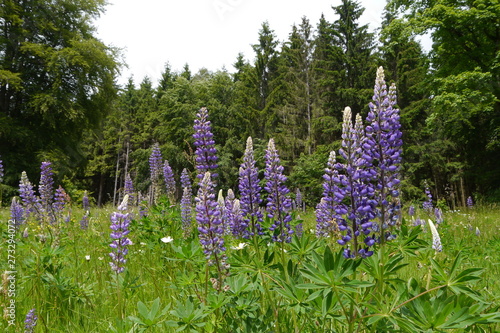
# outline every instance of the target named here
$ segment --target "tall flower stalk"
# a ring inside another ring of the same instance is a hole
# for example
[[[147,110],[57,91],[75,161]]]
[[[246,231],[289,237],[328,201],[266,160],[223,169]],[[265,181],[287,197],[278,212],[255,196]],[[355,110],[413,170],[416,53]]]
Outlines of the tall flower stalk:
[[[47,161],[41,163],[41,167],[39,187],[38,188],[40,196],[40,202],[43,213],[47,218],[52,214],[52,206],[54,195],[54,183],[53,176],[54,174],[51,166],[51,162]]]
[[[402,157],[402,136],[399,111],[396,107],[396,88],[393,83],[387,92],[383,67],[378,67],[374,90],[373,100],[369,105],[370,110],[367,117],[366,135],[367,139],[364,144],[366,162],[373,165],[373,174],[376,180],[376,193],[378,224],[374,224],[373,228],[381,234],[379,240],[382,244],[396,236],[391,233],[391,228],[398,223],[401,217],[399,192],[400,178],[399,174]]]
[[[353,245],[345,249],[344,255],[351,258],[372,256],[373,252],[369,248],[375,244],[375,241],[370,234],[372,231],[372,224],[371,220],[376,216],[375,211],[375,203],[373,199],[374,191],[372,183],[373,175],[370,169],[370,165],[363,156],[363,144],[365,139],[361,116],[357,114],[355,126],[352,125],[352,115],[350,107],[346,107],[344,111],[342,139],[342,146],[339,152],[345,163],[338,163],[334,165],[339,174],[338,178],[333,180],[337,182],[337,200],[343,197],[335,207],[339,229],[343,233],[343,237],[337,242],[342,245]]]
[[[127,173],[125,177],[124,184],[124,195],[128,195],[129,197],[129,202],[130,204],[135,206],[137,197],[136,199],[135,191],[132,179],[129,173]]]
[[[128,246],[133,244],[127,236],[129,233],[130,218],[129,213],[125,213],[127,205],[128,196],[125,196],[117,211],[111,215],[111,223],[110,227],[112,231],[110,235],[113,240],[109,246],[113,249],[109,254],[111,258],[110,266],[112,270],[118,274],[123,272],[125,269],[125,264],[127,260],[125,257],[128,253]]]
[[[221,216],[221,211],[218,203],[215,198],[214,187],[210,173],[206,172],[199,185],[198,193],[195,199],[196,203],[196,220],[198,224],[199,238],[200,242],[209,265],[216,267],[218,276],[218,290],[220,290],[223,278],[227,275],[227,271],[229,267],[226,261],[224,237],[224,225]]]
[[[150,193],[150,204],[156,203],[160,194],[160,177],[162,170],[162,157],[159,145],[158,143],[155,143],[152,148],[152,151],[149,159],[150,173],[151,184]]]
[[[32,184],[29,180],[25,171],[22,171],[21,178],[19,188],[19,196],[21,197],[25,215],[24,215],[27,220],[31,215],[35,215],[38,219],[41,210],[41,206],[39,200],[39,199],[36,195]]]
[[[260,195],[261,187],[259,184],[258,171],[254,157],[253,142],[252,138],[248,137],[242,163],[239,170],[239,180],[240,202],[240,206],[245,222],[248,227],[248,236],[252,236],[256,234],[262,234],[261,224],[263,220],[263,215],[259,208],[262,201]]]
[[[195,164],[197,172],[197,178],[201,180],[205,175],[206,172],[210,172],[212,178],[217,177],[217,173],[213,173],[217,166],[217,151],[215,147],[215,143],[211,129],[211,123],[208,119],[208,110],[203,106],[196,115],[193,126],[195,133],[193,134],[194,142],[194,146],[196,147],[195,154],[196,155]]]
[[[344,199],[344,193],[339,188],[337,184],[339,180],[338,172],[335,167],[336,163],[336,155],[335,151],[331,151],[328,160],[323,177],[324,180],[323,185],[323,195],[320,202],[316,207],[316,235],[319,237],[333,237],[338,231],[337,220],[338,216],[334,207]]]
[[[272,220],[272,224],[269,229],[273,234],[273,240],[276,242],[291,242],[291,237],[294,231],[290,225],[292,218],[290,214],[292,206],[292,201],[289,195],[289,190],[285,184],[287,180],[286,176],[283,173],[284,168],[280,163],[280,159],[273,139],[270,138],[266,152],[266,167],[264,172],[266,181],[265,189],[268,193],[267,203],[266,207],[269,218]]]
[[[174,203],[176,187],[176,184],[173,171],[167,159],[164,161],[163,172],[166,189],[167,196],[168,196],[172,204]]]

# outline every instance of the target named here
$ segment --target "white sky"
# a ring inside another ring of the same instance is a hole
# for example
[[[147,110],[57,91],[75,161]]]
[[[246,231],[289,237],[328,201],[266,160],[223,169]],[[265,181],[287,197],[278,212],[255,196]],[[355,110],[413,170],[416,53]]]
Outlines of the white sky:
[[[234,69],[232,65],[236,60],[238,53],[242,52],[247,60],[253,60],[254,54],[251,45],[257,43],[259,30],[266,19],[280,42],[287,40],[292,24],[299,24],[304,15],[315,28],[322,13],[328,21],[333,22],[336,18],[331,7],[339,5],[340,0],[186,0],[110,0],[105,13],[95,23],[99,37],[104,43],[123,49],[124,59],[129,68],[124,68],[118,83],[124,84],[132,75],[136,84],[140,83],[145,76],[149,76],[156,85],[166,63],[170,63],[172,70],[180,71],[187,62],[193,74],[203,67],[214,72],[224,67],[231,73]],[[369,24],[370,31],[380,27],[383,9],[387,0],[357,0],[366,9],[360,20],[360,24]]]

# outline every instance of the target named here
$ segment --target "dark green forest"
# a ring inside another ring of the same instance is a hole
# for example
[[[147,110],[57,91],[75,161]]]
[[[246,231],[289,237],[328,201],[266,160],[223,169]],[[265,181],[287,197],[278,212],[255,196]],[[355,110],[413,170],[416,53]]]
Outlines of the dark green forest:
[[[465,198],[472,196],[478,201],[500,201],[500,2],[496,0],[388,0],[380,28],[373,32],[359,22],[364,8],[357,1],[343,0],[331,9],[335,18],[331,23],[323,17],[316,23],[304,16],[299,24],[291,27],[287,40],[278,40],[270,24],[263,22],[252,43],[254,54],[251,60],[240,54],[230,69],[203,69],[193,74],[187,63],[183,69],[173,69],[167,62],[158,83],[145,78],[139,83],[130,79],[124,87],[117,84],[121,67],[121,50],[106,45],[97,38],[93,22],[106,8],[105,0],[2,0],[0,6],[0,155],[5,171],[1,186],[2,204],[7,205],[10,197],[16,195],[21,172],[26,171],[31,181],[37,184],[41,161],[51,160],[57,180],[76,201],[86,189],[98,205],[117,201],[127,173],[131,175],[137,190],[145,192],[150,185],[148,158],[156,142],[178,178],[184,167],[194,172],[193,123],[197,110],[207,106],[219,155],[219,187],[237,189],[238,170],[248,135],[254,139],[257,160],[262,170],[264,150],[268,139],[274,138],[289,178],[289,188],[301,190],[310,206],[317,204],[322,191],[321,178],[330,151],[340,147],[342,128],[342,110],[347,106],[365,118],[373,91],[376,68],[384,66],[387,83],[396,83],[404,142],[402,195],[405,202],[424,198],[424,187],[429,186],[435,198],[452,208],[465,205]],[[426,34],[432,39],[432,50],[425,52],[418,37]]]

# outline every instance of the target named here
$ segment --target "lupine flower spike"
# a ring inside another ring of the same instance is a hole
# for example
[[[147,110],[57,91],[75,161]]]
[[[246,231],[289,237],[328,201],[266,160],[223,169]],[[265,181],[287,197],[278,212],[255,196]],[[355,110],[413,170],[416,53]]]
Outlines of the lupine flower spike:
[[[37,324],[38,316],[37,317],[35,308],[32,308],[27,314],[24,322],[25,324],[25,333],[33,333],[35,328]]]
[[[255,165],[252,137],[248,137],[242,163],[239,170],[240,208],[244,218],[244,220],[249,229],[247,235],[252,236],[256,234],[263,234],[261,224],[263,220],[263,215],[258,207],[262,201],[260,195],[261,187],[259,184],[258,169]]]
[[[198,195],[195,199],[196,203],[196,219],[198,223],[199,239],[209,265],[213,265],[217,267],[218,275],[218,291],[222,284],[222,280],[230,266],[226,262],[224,235],[224,226],[220,215],[221,213],[218,203],[215,199],[214,188],[210,173],[206,172],[199,185]]]
[[[274,139],[270,139],[266,152],[266,163],[265,176],[266,182],[265,189],[268,193],[267,203],[266,208],[268,213],[268,217],[273,221],[271,226],[269,229],[273,234],[273,240],[277,242],[291,242],[291,237],[294,232],[290,225],[292,219],[290,213],[292,206],[292,201],[289,195],[289,190],[286,186],[285,183],[287,179],[283,172],[284,169],[280,162],[279,156],[274,143]]]
[[[175,181],[174,174],[170,165],[169,164],[168,160],[164,160],[163,172],[166,189],[167,194],[171,201],[171,204],[175,203],[174,202],[176,185]]]
[[[25,171],[23,171],[21,176],[19,192],[22,200],[22,204],[24,209],[25,217],[27,220],[33,214],[39,217],[40,212],[41,208],[38,197],[35,194],[32,183],[29,180]]]
[[[45,161],[47,162],[42,162],[41,167],[40,180],[39,184],[40,202],[43,210],[45,214],[49,214],[51,210],[52,201],[53,201],[54,190],[53,188],[54,184],[53,177],[53,173],[51,165],[51,162]]]
[[[136,203],[135,191],[134,187],[133,182],[129,173],[127,173],[125,177],[124,186],[124,195],[129,195],[129,202],[131,205],[135,205]]]
[[[211,131],[211,123],[208,119],[208,110],[204,107],[199,110],[196,116],[193,127],[195,132],[193,135],[194,140],[194,145],[196,148],[195,152],[196,158],[195,163],[197,171],[197,178],[202,179],[207,171],[211,173],[211,177],[215,178],[218,174],[213,171],[217,168],[217,162],[218,158],[216,154],[215,142],[213,138],[213,134]]]
[[[396,107],[396,88],[393,83],[387,92],[383,68],[379,66],[375,83],[373,101],[369,104],[370,110],[366,119],[368,125],[366,128],[366,140],[364,145],[367,161],[372,163],[373,167],[373,175],[377,181],[375,198],[377,202],[378,213],[379,219],[378,230],[380,234],[380,242],[382,243],[395,237],[389,230],[399,222],[401,216],[399,192],[400,178],[399,172],[402,159],[402,136],[399,111]]]
[[[0,184],[3,181],[4,173],[3,161],[1,159],[0,161]]]
[[[431,233],[432,234],[433,242],[432,248],[437,252],[441,252],[442,250],[442,246],[440,237],[438,232],[432,220],[428,219],[428,222]]]
[[[126,194],[122,202],[118,207],[118,212],[114,212],[111,216],[111,237],[113,240],[110,246],[113,251],[109,254],[112,260],[110,263],[111,269],[118,274],[123,272],[125,269],[125,265],[126,261],[125,257],[128,253],[128,249],[127,246],[133,244],[128,237],[130,221],[129,213],[124,213],[127,207],[128,196]]]
[[[344,194],[339,189],[337,185],[338,179],[338,173],[335,168],[336,160],[336,156],[335,151],[331,151],[329,157],[323,178],[324,179],[323,186],[323,196],[320,202],[316,207],[316,235],[319,237],[330,237],[338,232],[337,217],[335,206],[343,200]]]
[[[20,226],[24,223],[25,220],[24,215],[24,210],[22,206],[16,197],[13,197],[10,208],[11,215],[11,220],[13,221],[16,228],[18,230]]]
[[[160,179],[162,164],[162,157],[159,145],[158,143],[155,143],[152,148],[152,152],[149,159],[150,173],[151,182],[150,195],[150,204],[156,203],[158,198],[160,194]]]
[[[342,139],[342,148],[338,151],[344,160],[343,164],[338,163],[334,166],[338,171],[339,175],[337,179],[336,197],[348,198],[347,202],[339,202],[335,207],[339,229],[344,233],[343,237],[337,242],[341,245],[349,245],[350,247],[345,249],[344,254],[347,258],[364,257],[371,256],[374,252],[368,249],[375,244],[375,240],[370,234],[372,231],[372,224],[371,220],[376,217],[375,210],[376,202],[373,200],[374,190],[371,180],[373,175],[367,166],[370,166],[363,157],[363,152],[362,147],[364,139],[364,134],[361,117],[357,115],[355,126],[352,126],[352,116],[350,108],[346,107],[344,111]],[[361,241],[364,241],[365,245],[363,247]]]

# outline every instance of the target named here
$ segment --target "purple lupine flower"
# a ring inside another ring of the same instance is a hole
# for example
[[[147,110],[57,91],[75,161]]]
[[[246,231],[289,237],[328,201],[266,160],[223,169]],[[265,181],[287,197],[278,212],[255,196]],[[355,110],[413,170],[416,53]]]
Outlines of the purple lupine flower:
[[[3,161],[1,159],[0,161],[0,184],[3,181],[4,173]]]
[[[164,160],[163,172],[166,189],[167,194],[172,201],[173,201],[175,194],[176,184],[174,176],[174,174],[170,165],[169,164],[168,160]]]
[[[429,213],[430,216],[433,212],[433,204],[432,200],[433,198],[431,193],[428,187],[426,187],[425,190],[425,195],[426,193],[427,200],[423,202],[422,206],[425,211]]]
[[[162,166],[162,157],[159,145],[158,143],[155,143],[152,148],[152,152],[149,159],[151,184],[149,200],[151,205],[156,203],[160,194],[161,189],[160,188],[160,178]]]
[[[227,227],[234,237],[239,238],[248,238],[249,236],[248,224],[243,217],[243,214],[241,210],[241,205],[239,200],[235,198],[234,192],[229,188],[224,205],[225,206],[225,210],[224,214],[226,219],[226,223]]]
[[[190,193],[192,193],[192,185],[190,177],[187,169],[185,168],[184,168],[181,173],[180,180],[182,189],[187,188],[189,189]]]
[[[150,175],[152,182],[157,181],[158,181],[159,178],[161,174],[162,162],[162,157],[160,148],[158,143],[155,143],[152,148],[152,151],[150,157],[149,156]]]
[[[295,226],[295,232],[296,236],[300,238],[303,234],[303,223],[300,223]]]
[[[266,166],[264,174],[266,181],[265,189],[268,193],[266,209],[269,217],[273,222],[269,229],[273,234],[273,240],[276,242],[291,242],[291,236],[294,232],[290,225],[292,218],[290,214],[290,211],[292,207],[292,201],[289,195],[289,190],[285,184],[287,180],[286,176],[282,174],[284,169],[280,163],[280,159],[273,139],[270,139],[266,151]]]
[[[13,221],[16,228],[17,230],[23,224],[25,220],[24,215],[24,210],[22,206],[16,197],[13,197],[10,208],[11,218],[12,222]]]
[[[31,214],[35,214],[38,217],[41,208],[38,197],[35,194],[32,183],[29,180],[25,171],[23,171],[21,176],[19,192],[21,197],[25,215],[25,218],[28,219]]]
[[[53,210],[54,220],[53,222],[56,222],[58,218],[60,218],[64,209],[66,205],[69,201],[70,199],[68,195],[63,188],[59,184],[59,186],[56,190],[54,197],[54,201],[52,205]]]
[[[262,201],[260,195],[261,187],[259,184],[258,173],[258,169],[255,164],[252,138],[248,137],[242,163],[239,170],[239,186],[238,184],[240,195],[240,208],[243,214],[245,223],[249,228],[248,236],[252,236],[256,234],[263,234],[261,224],[263,220],[263,215],[259,208]]]
[[[198,224],[199,238],[201,244],[205,255],[210,264],[214,264],[223,269],[227,268],[225,252],[226,250],[224,242],[224,227],[218,202],[215,200],[214,187],[211,177],[210,172],[206,172],[199,185],[198,193],[195,199],[196,203],[196,219]]]
[[[303,209],[303,205],[302,194],[299,188],[296,189],[295,197],[295,201],[296,209],[302,211]]]
[[[436,219],[436,223],[439,224],[441,224],[444,220],[442,210],[440,208],[436,207],[434,210],[434,214]]]
[[[135,191],[132,179],[129,173],[127,173],[125,177],[124,184],[124,195],[128,195],[129,197],[129,203],[130,201],[132,205],[135,205],[135,199],[136,199],[135,195]]]
[[[337,179],[337,187],[338,197],[342,196],[349,200],[340,202],[334,207],[338,215],[337,222],[340,230],[344,236],[337,242],[341,245],[353,244],[350,248],[345,250],[344,253],[347,257],[354,258],[358,256],[363,257],[371,256],[374,253],[368,248],[375,244],[375,240],[371,234],[373,225],[371,221],[376,216],[375,207],[377,202],[373,199],[375,190],[371,181],[373,177],[371,166],[363,156],[364,132],[362,126],[361,115],[357,114],[355,127],[352,124],[352,116],[350,108],[346,107],[344,111],[342,139],[342,146],[339,152],[344,161],[335,165],[339,175]],[[364,241],[365,246],[361,245],[360,241]]]
[[[336,161],[336,156],[335,151],[331,151],[328,160],[325,170],[323,186],[323,197],[316,207],[316,235],[319,237],[331,237],[338,229],[337,222],[337,214],[335,208],[335,206],[343,200],[345,193],[337,186],[338,180],[338,172],[335,167]]]
[[[42,163],[40,169],[41,169],[39,186],[38,186],[40,197],[40,203],[43,210],[46,215],[50,212],[53,200],[54,194],[54,186],[53,173],[50,161],[46,161]]]
[[[472,197],[470,195],[467,199],[466,204],[468,208],[472,208],[474,206]]]
[[[90,209],[90,203],[87,190],[86,192],[85,190],[82,198],[82,202],[83,210],[85,211],[89,211]],[[128,194],[127,192],[126,194]]]
[[[213,134],[211,131],[211,123],[208,119],[208,110],[203,106],[196,115],[193,126],[195,133],[193,134],[194,142],[194,146],[196,147],[195,154],[196,155],[195,164],[197,172],[197,178],[201,179],[204,178],[206,171],[211,172],[211,177],[215,178],[218,175],[213,171],[218,167],[217,162],[218,158],[216,154],[215,142],[213,138]]]
[[[184,238],[188,238],[191,234],[192,226],[192,196],[191,189],[187,187],[183,187],[183,194],[181,200],[181,215],[182,227]]]
[[[412,205],[411,205],[408,210],[409,217],[410,216],[414,216],[415,214],[415,207]]]
[[[127,207],[128,196],[126,195],[118,208],[118,212],[114,212],[111,216],[111,223],[110,227],[112,231],[110,235],[113,240],[110,246],[113,250],[109,254],[112,260],[110,263],[111,269],[118,274],[124,272],[126,260],[125,257],[128,253],[128,249],[127,246],[132,244],[131,240],[127,236],[129,233],[130,218],[129,213],[122,213]]]
[[[400,204],[399,193],[400,177],[399,172],[402,160],[402,136],[399,111],[396,107],[396,87],[392,83],[388,93],[385,81],[383,68],[379,66],[375,83],[373,101],[369,104],[370,110],[366,119],[369,125],[366,128],[366,140],[363,146],[365,151],[365,157],[368,163],[372,164],[372,172],[377,182],[376,187],[377,214],[380,220],[378,225],[373,227],[380,233],[380,239],[381,243],[396,237],[390,233],[389,229],[395,225],[400,219]]]
[[[37,324],[38,317],[36,314],[36,309],[34,308],[27,313],[24,323],[25,323],[24,332],[27,333],[33,333],[35,328]]]

